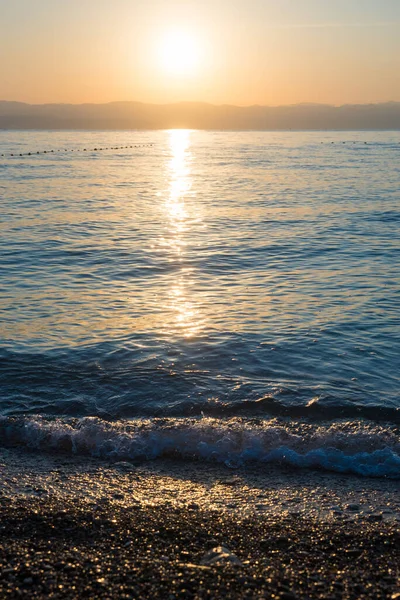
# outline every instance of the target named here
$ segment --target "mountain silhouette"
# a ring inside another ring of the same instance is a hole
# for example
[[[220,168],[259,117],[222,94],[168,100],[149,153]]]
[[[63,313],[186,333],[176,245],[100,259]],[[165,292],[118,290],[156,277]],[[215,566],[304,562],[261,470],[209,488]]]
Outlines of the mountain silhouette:
[[[392,102],[376,104],[334,106],[322,104],[302,104],[272,107],[256,105],[252,106],[214,105],[205,103],[185,102],[170,104],[152,104],[136,102],[115,102],[104,104],[47,104],[35,105],[17,102],[0,101],[0,129],[62,129],[107,130],[187,128],[217,130],[387,130],[400,129],[400,102]]]

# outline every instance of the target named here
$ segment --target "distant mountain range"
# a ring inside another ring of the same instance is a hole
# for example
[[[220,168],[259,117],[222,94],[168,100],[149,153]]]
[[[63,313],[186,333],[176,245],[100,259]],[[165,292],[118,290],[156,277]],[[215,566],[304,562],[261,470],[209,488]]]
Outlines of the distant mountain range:
[[[376,104],[334,106],[321,104],[302,104],[272,107],[255,105],[245,107],[189,102],[159,105],[136,102],[115,102],[104,104],[52,104],[34,105],[16,102],[0,101],[0,129],[64,129],[107,130],[184,128],[222,130],[381,130],[400,129],[400,102],[392,102]]]

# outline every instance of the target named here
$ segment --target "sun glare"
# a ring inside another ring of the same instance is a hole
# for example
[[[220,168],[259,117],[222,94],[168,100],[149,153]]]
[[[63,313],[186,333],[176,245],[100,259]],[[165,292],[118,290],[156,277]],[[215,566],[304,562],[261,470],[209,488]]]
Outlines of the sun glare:
[[[160,45],[160,56],[163,69],[170,75],[175,75],[180,76],[185,75],[190,75],[197,71],[200,61],[200,47],[197,40],[192,36],[185,32],[179,31],[175,31],[165,35]]]

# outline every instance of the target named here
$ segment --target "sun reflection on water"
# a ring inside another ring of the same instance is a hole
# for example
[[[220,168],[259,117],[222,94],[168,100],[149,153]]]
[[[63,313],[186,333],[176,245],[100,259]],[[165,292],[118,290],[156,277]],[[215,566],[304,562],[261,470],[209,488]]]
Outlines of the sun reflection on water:
[[[183,240],[178,237],[186,228],[187,214],[185,203],[185,196],[191,191],[191,183],[190,162],[191,158],[190,151],[190,130],[171,130],[169,133],[169,143],[172,156],[169,165],[169,173],[170,177],[169,186],[169,193],[167,203],[167,209],[172,228],[176,233],[175,240],[179,245]]]
[[[170,247],[174,255],[172,259],[184,263],[187,236],[190,235],[190,216],[186,204],[189,196],[193,197],[191,169],[190,165],[192,158],[190,147],[191,130],[170,130],[169,135],[169,142],[171,157],[168,165],[169,175],[169,185],[166,203],[166,210],[170,228]],[[174,280],[169,290],[169,307],[172,311],[175,327],[179,329],[180,334],[186,337],[191,337],[198,333],[199,327],[198,311],[192,299],[192,293],[190,289],[193,284],[193,269],[182,264],[182,268],[174,276]]]

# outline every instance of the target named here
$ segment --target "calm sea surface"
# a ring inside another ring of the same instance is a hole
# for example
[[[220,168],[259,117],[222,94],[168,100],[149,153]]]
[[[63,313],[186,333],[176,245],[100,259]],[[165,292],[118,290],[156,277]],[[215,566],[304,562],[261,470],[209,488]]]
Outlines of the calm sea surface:
[[[400,422],[399,378],[400,368],[400,132],[350,132],[230,133],[176,130],[157,132],[0,132],[0,195],[1,201],[0,258],[0,412],[5,423],[19,423],[18,427],[66,428],[72,417],[81,418],[73,427],[112,428],[115,421],[155,428],[152,418],[165,418],[169,428],[186,422],[185,436],[191,428],[206,427],[224,427],[251,419],[252,427],[263,427],[273,417],[319,421],[346,419],[347,427],[367,418],[369,429]],[[400,474],[398,440],[372,447],[373,451],[389,450]]]

